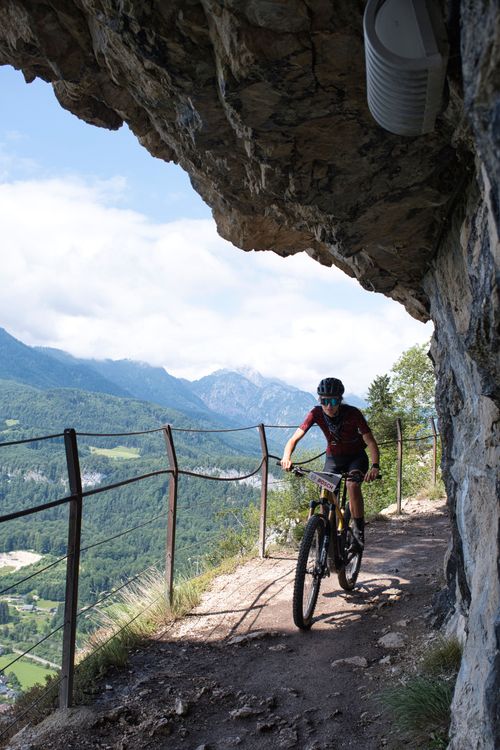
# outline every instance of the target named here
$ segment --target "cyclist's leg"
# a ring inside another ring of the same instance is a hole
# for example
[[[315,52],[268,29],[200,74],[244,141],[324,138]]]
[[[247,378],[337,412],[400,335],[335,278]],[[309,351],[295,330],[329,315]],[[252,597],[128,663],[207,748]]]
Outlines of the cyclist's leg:
[[[342,548],[342,553],[343,564],[337,569],[337,573],[340,586],[345,590],[350,591],[354,588],[360,569],[364,546],[364,527],[363,500],[360,485],[368,467],[368,460],[365,452],[356,456],[345,458],[335,458],[336,464],[335,468],[337,472],[348,473],[346,484],[349,498],[349,502],[344,510],[344,519],[346,524],[343,528],[340,541]]]
[[[340,474],[348,470],[342,460],[337,459],[331,456],[326,456],[323,471]],[[330,572],[336,570],[336,556],[335,547],[336,541],[333,532],[330,536],[328,555],[328,563]]]
[[[368,468],[369,463],[367,453],[363,451],[348,461],[347,470],[350,475],[347,481],[347,486],[349,499],[349,503],[353,520],[353,535],[360,548],[364,549],[364,528],[365,524],[364,517],[364,503],[361,488],[361,484]]]

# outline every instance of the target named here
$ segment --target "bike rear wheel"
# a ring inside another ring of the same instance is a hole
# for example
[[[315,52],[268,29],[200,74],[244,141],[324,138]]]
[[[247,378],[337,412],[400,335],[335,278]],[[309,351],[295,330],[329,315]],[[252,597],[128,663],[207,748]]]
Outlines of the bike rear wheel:
[[[300,547],[296,570],[293,598],[293,617],[295,625],[301,629],[306,630],[311,627],[314,610],[316,605],[322,578],[324,573],[320,561],[325,533],[325,525],[327,521],[319,515],[313,515],[308,521]]]
[[[354,589],[357,580],[361,565],[363,551],[357,547],[351,530],[352,529],[353,521],[350,515],[350,509],[347,505],[344,515],[346,526],[345,532],[343,534],[343,543],[344,547],[343,554],[344,559],[342,568],[337,573],[340,586],[345,590],[350,591]]]

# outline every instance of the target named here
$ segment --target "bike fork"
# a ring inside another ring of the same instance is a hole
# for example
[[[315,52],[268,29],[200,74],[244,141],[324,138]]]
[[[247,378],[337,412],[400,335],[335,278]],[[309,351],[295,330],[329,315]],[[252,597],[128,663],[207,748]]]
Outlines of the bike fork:
[[[320,563],[322,574],[329,576],[330,572],[328,562],[328,556],[330,540],[330,535],[328,531],[324,535],[322,547],[320,555]]]

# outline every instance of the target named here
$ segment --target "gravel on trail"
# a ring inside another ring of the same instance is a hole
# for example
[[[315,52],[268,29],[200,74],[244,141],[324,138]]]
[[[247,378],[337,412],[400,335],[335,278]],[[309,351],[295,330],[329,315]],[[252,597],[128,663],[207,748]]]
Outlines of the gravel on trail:
[[[449,529],[444,503],[417,500],[406,503],[402,516],[390,516],[367,525],[365,553],[357,588],[349,593],[340,589],[335,574],[323,581],[311,631],[299,632],[293,625],[291,607],[296,552],[275,553],[266,559],[253,559],[229,575],[219,576],[194,611],[133,651],[125,668],[112,670],[99,686],[97,696],[86,706],[57,711],[37,726],[24,728],[10,743],[11,750],[206,750],[288,748],[303,750],[380,749],[394,750],[403,746],[379,701],[380,692],[413,669],[420,655],[436,636],[431,625],[431,602],[444,583],[442,565]]]

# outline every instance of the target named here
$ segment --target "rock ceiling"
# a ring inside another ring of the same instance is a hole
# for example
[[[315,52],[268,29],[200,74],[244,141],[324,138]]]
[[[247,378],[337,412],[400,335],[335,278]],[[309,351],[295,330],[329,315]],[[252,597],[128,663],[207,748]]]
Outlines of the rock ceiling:
[[[52,83],[60,105],[91,124],[116,130],[125,121],[153,156],[179,163],[189,173],[194,187],[211,207],[221,235],[245,250],[272,250],[284,256],[304,250],[321,263],[338,266],[368,289],[382,292],[402,302],[413,316],[426,320],[429,306],[420,282],[432,262],[466,172],[466,151],[455,147],[458,120],[454,90],[433,134],[412,139],[392,135],[376,125],[367,109],[362,24],[364,3],[353,0],[174,0],[166,3],[137,0],[53,0],[45,2],[3,1],[0,5],[0,61],[22,70],[28,82],[38,76]]]

